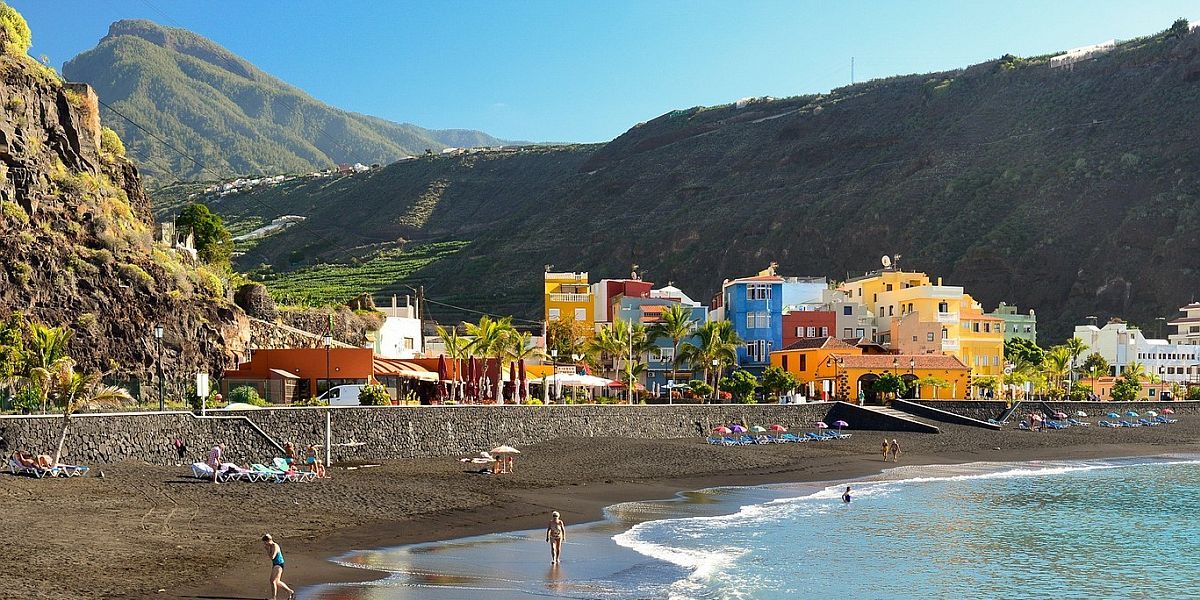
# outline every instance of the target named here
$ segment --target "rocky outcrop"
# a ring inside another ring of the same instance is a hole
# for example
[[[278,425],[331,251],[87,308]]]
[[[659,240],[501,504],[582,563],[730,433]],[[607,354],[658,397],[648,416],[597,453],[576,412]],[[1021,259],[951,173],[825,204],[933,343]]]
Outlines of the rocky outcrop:
[[[225,299],[224,282],[213,270],[192,266],[152,240],[150,204],[134,164],[101,148],[96,97],[87,85],[63,84],[53,73],[26,56],[10,53],[0,55],[0,290],[0,312],[18,312],[47,325],[67,325],[76,330],[69,352],[84,368],[103,370],[120,379],[149,379],[159,350],[153,334],[155,323],[164,324],[163,363],[168,373],[221,372],[245,346],[245,315]]]
[[[354,310],[345,306],[328,309],[301,309],[280,311],[280,321],[289,326],[320,335],[330,331],[330,322],[332,317],[332,335],[335,340],[354,346],[364,346],[373,342],[373,334],[381,328],[383,321],[383,314],[374,311]]]

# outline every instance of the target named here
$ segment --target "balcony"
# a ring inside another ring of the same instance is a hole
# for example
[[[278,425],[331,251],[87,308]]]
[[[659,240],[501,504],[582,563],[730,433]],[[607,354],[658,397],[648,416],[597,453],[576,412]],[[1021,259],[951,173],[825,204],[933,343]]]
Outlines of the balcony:
[[[942,339],[941,342],[941,349],[944,351],[955,351],[959,349],[959,341],[956,339]]]
[[[591,302],[592,299],[591,294],[583,293],[550,293],[550,302],[569,303],[586,303]]]
[[[944,324],[955,324],[959,322],[959,317],[958,313],[950,312],[938,312],[937,315],[936,322]]]

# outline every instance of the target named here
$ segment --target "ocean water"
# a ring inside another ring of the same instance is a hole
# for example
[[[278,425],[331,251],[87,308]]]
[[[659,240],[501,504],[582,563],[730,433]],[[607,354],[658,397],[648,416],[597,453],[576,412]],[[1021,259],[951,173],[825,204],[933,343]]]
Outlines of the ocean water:
[[[764,599],[827,596],[847,598],[1200,598],[1200,456],[1166,456],[1140,459],[1015,463],[975,463],[955,466],[901,467],[864,479],[827,485],[784,485],[704,490],[665,501],[629,503],[610,507],[606,521],[569,527],[561,567],[551,567],[543,531],[527,531],[351,553],[340,562],[384,570],[391,576],[366,584],[320,586],[301,595],[307,600],[570,598],[627,599],[639,598]],[[854,488],[849,506],[839,499],[846,484]]]

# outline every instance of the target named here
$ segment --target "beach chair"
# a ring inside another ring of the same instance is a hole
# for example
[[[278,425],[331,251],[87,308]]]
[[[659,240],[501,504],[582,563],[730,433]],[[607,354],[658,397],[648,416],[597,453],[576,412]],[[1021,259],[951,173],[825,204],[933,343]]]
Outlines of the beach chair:
[[[293,465],[289,465],[285,458],[276,457],[274,460],[274,465],[276,469],[282,471],[285,477],[295,481],[310,482],[316,480],[316,473],[311,471],[301,471],[296,469]]]
[[[276,483],[282,483],[290,480],[287,476],[286,472],[257,463],[250,464],[251,471],[255,473],[259,481],[268,481]]]
[[[1026,421],[1023,421],[1018,424],[1018,428],[1022,430],[1031,430],[1030,424]]]
[[[1119,427],[1108,421],[1104,420],[1100,420],[1097,424],[1101,427],[1106,428]]]
[[[80,465],[73,465],[59,464],[57,467],[58,475],[64,477],[77,477],[85,475],[90,470],[89,467]]]
[[[1156,421],[1151,421],[1145,418],[1141,418],[1136,422],[1140,425],[1145,426],[1156,426],[1160,424]]]
[[[39,479],[48,476],[53,476],[57,475],[57,469],[47,469],[37,466],[26,466],[10,457],[8,463],[10,472],[15,475],[29,475]]]
[[[785,433],[779,436],[784,442],[795,443],[802,442],[806,442],[807,438],[797,436],[792,433]]]
[[[1120,427],[1140,427],[1140,425],[1138,424],[1132,423],[1126,420],[1119,420],[1118,423]]]
[[[820,434],[813,432],[808,432],[804,435],[810,440],[815,441],[824,441],[826,438]]]
[[[245,469],[233,463],[223,463],[220,468],[218,477],[226,481],[240,481],[257,482],[261,480],[261,475],[253,470]]]
[[[210,466],[203,462],[196,462],[191,465],[192,472],[194,477],[200,479],[212,479],[212,470]]]
[[[723,442],[723,438],[715,436],[708,436],[705,441],[711,445],[721,445]]]
[[[1069,418],[1068,421],[1071,425],[1076,426],[1088,426],[1091,424],[1087,422],[1082,422],[1077,420],[1073,418]]]
[[[1166,424],[1177,423],[1178,419],[1169,418],[1161,415],[1154,418],[1155,421],[1162,424]]]

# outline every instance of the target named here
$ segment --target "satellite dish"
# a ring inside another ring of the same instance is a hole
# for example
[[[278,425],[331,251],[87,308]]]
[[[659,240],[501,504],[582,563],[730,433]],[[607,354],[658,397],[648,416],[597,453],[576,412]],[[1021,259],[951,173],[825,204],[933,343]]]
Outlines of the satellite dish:
[[[890,268],[892,264],[892,261],[890,257],[884,254],[881,258],[881,262],[884,268]]]

